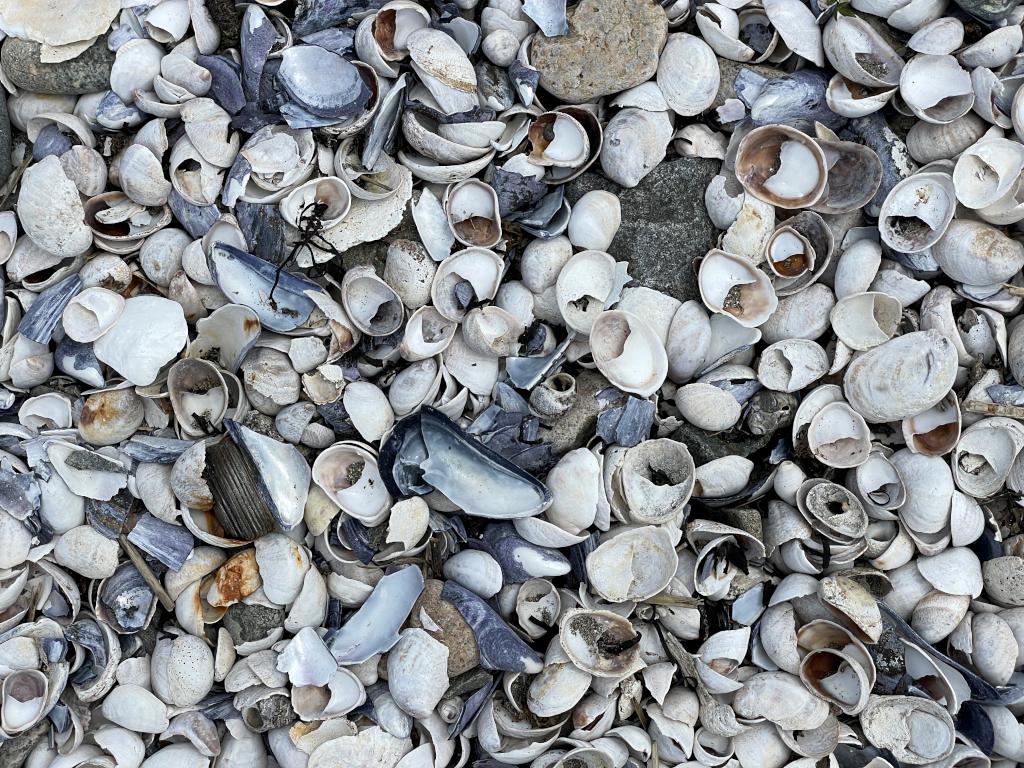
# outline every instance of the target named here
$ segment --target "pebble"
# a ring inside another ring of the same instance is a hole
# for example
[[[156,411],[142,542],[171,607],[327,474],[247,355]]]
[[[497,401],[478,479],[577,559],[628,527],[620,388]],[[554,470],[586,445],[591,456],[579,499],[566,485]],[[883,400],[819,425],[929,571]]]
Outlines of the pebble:
[[[568,102],[579,103],[633,87],[651,78],[657,70],[660,52],[666,41],[668,24],[664,11],[650,0],[582,0],[568,16],[570,32],[565,36],[548,38],[539,33],[532,44],[531,63],[540,73],[540,85],[557,98]]]
[[[81,54],[75,58],[64,62],[50,64],[40,62],[41,46],[37,43],[16,38],[7,38],[0,50],[0,64],[11,82],[19,88],[36,93],[57,94],[86,94],[108,89],[110,73],[115,56],[107,47],[105,38],[101,37]]]
[[[704,201],[704,190],[720,168],[717,160],[693,157],[683,157],[657,166],[633,188],[623,189],[596,171],[589,171],[566,186],[566,196],[572,204],[588,192],[597,189],[609,191],[618,196],[621,208],[621,226],[607,251],[618,260],[628,260],[632,286],[643,286],[663,292],[680,300],[700,299],[693,262],[714,247],[718,233],[708,216]]]
[[[223,619],[223,626],[227,629],[236,645],[247,642],[261,640],[267,636],[271,630],[282,625],[286,613],[281,609],[255,604],[238,603],[229,607]]]
[[[479,651],[472,631],[455,607],[441,598],[443,581],[431,579],[425,582],[424,589],[413,608],[409,621],[411,627],[428,629],[421,620],[421,611],[425,611],[431,620],[440,627],[440,631],[432,632],[433,636],[449,649],[448,670],[449,676],[455,676],[467,672],[479,664]]]

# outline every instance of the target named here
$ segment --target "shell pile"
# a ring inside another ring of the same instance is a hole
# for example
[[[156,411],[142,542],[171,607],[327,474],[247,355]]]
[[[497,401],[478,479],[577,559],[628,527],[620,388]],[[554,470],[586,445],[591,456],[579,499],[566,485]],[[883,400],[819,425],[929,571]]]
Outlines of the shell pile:
[[[1007,768],[1024,761],[1024,63],[1020,0],[578,0],[258,0],[0,0],[0,70],[11,127],[0,138],[0,436],[0,765],[4,768],[651,768],[897,768]],[[699,230],[655,181],[665,169],[717,168],[689,191],[712,222],[695,260],[664,247],[658,262],[692,293],[654,283],[634,249],[646,215]]]

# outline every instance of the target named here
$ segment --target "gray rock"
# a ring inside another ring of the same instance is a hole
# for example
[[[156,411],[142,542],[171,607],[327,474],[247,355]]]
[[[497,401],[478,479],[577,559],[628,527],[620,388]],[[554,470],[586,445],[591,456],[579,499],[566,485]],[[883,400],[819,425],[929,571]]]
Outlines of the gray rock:
[[[91,93],[108,89],[110,72],[115,56],[106,46],[106,38],[102,36],[75,59],[58,63],[41,63],[40,58],[40,45],[36,42],[15,38],[6,38],[0,51],[0,64],[14,85],[32,92],[52,94],[80,94]]]
[[[597,189],[609,191],[619,196],[621,208],[621,226],[608,251],[613,257],[630,262],[631,285],[639,285],[664,292],[682,301],[699,298],[693,261],[714,246],[717,233],[706,212],[704,197],[706,186],[718,172],[720,165],[718,160],[685,157],[660,164],[634,188],[623,189],[596,172],[587,172],[566,186],[566,197],[574,204],[584,193]]]
[[[206,7],[221,34],[220,47],[222,51],[232,48],[238,48],[240,39],[241,13],[236,9],[234,0],[206,0]]]
[[[567,35],[549,38],[541,34],[535,36],[531,51],[531,65],[540,72],[540,85],[554,96],[567,102],[578,103],[621,91],[644,82],[655,74],[661,50],[667,38],[667,19],[661,7],[650,0],[582,0],[568,15],[569,31]]]
[[[772,434],[757,436],[736,428],[722,433],[709,433],[684,421],[670,438],[686,444],[697,466],[728,455],[734,455],[746,457],[768,445],[773,438]]]
[[[49,719],[45,719],[28,730],[0,744],[0,768],[21,768],[31,751],[50,733],[50,723]]]
[[[0,187],[5,183],[12,171],[11,153],[12,149],[12,138],[11,127],[7,107],[7,101],[5,92],[0,91]]]
[[[232,641],[237,645],[264,639],[275,628],[282,626],[286,613],[281,609],[255,604],[236,603],[228,608],[224,616],[222,624],[232,637]]]
[[[967,13],[983,21],[990,23],[1001,21],[1007,17],[1020,2],[1020,0],[955,0],[956,4]]]
[[[600,406],[596,397],[597,393],[611,385],[604,376],[594,370],[584,370],[576,378],[577,395],[571,408],[551,424],[549,428],[541,428],[541,440],[551,441],[553,454],[557,457],[571,450],[584,446],[595,433]]]

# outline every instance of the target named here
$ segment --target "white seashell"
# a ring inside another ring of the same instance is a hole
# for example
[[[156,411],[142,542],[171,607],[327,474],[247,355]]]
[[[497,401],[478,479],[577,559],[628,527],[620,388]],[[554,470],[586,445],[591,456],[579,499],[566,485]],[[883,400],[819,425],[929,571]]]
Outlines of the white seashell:
[[[700,38],[686,33],[674,33],[669,35],[659,61],[657,73],[657,83],[671,109],[677,114],[686,117],[698,115],[712,105],[719,88],[720,74],[717,58],[709,45]]]
[[[998,492],[1003,486],[1012,467],[1024,444],[1024,434],[1015,422],[996,417],[980,420],[964,431],[954,449],[951,458],[954,480],[961,491],[975,498],[986,498]]]
[[[329,229],[338,225],[350,211],[352,198],[349,188],[340,178],[328,176],[311,180],[298,186],[286,195],[279,205],[282,216],[291,226],[300,229],[306,228],[315,209],[324,229]]]
[[[154,692],[169,705],[182,707],[193,706],[203,699],[210,691],[213,685],[214,655],[205,641],[193,635],[185,634],[172,639],[159,641],[152,658],[151,675]]]
[[[824,349],[815,342],[801,339],[788,339],[771,344],[761,352],[757,370],[757,379],[769,389],[784,392],[794,392],[804,389],[823,376],[828,372],[828,360]]]
[[[629,188],[634,187],[663,160],[673,133],[672,119],[669,112],[651,112],[631,107],[618,111],[605,127],[603,144],[600,156],[601,167],[607,177],[621,186]]]
[[[160,74],[160,64],[165,50],[155,41],[143,38],[130,40],[118,48],[110,75],[111,90],[124,102],[129,104],[134,101],[136,91],[152,91],[154,78]]]
[[[119,549],[116,542],[104,537],[89,525],[81,525],[62,534],[58,540],[53,553],[57,563],[87,578],[96,579],[106,578],[114,574],[117,564]]]
[[[898,300],[884,293],[872,292],[852,294],[838,300],[830,313],[830,320],[833,330],[842,342],[852,349],[862,351],[875,347],[889,340],[895,333],[902,316],[903,307]]]
[[[555,285],[555,294],[559,312],[569,328],[583,334],[589,334],[596,319],[608,306],[617,300],[624,281],[624,270],[609,254],[598,251],[582,251],[571,257],[560,270]]]
[[[949,453],[959,440],[961,423],[960,404],[952,391],[948,396],[931,408],[918,414],[904,418],[902,425],[903,436],[907,446],[910,450],[928,455],[939,456]]]
[[[966,615],[970,604],[970,598],[962,595],[950,595],[940,591],[932,591],[922,597],[913,610],[911,625],[917,631],[930,643],[937,643],[949,636]]]
[[[354,426],[364,440],[369,443],[376,442],[389,432],[394,424],[394,413],[386,395],[376,386],[368,382],[356,381],[349,384],[343,392],[343,404]]]
[[[698,274],[698,284],[704,304],[714,312],[728,314],[739,323],[747,327],[755,327],[763,324],[778,306],[778,300],[768,277],[748,260],[713,248],[701,262]]]
[[[452,580],[485,599],[489,599],[499,592],[503,582],[501,568],[497,561],[485,551],[468,549],[457,553],[445,561],[443,568],[445,578]]]
[[[531,145],[531,150],[528,156],[529,161],[537,166],[560,168],[576,168],[584,164],[590,155],[590,141],[586,130],[575,117],[566,112],[545,112],[535,118],[531,123],[527,135]]]
[[[439,30],[423,27],[408,35],[406,43],[413,68],[442,110],[450,114],[470,110],[477,106],[477,78],[468,57],[453,39]]]
[[[389,690],[396,703],[406,712],[416,718],[424,718],[431,714],[448,688],[448,648],[421,629],[410,628],[403,631],[397,643],[388,654],[388,684]]]
[[[456,184],[448,189],[445,200],[445,208],[449,225],[457,240],[465,245],[489,248],[497,244],[501,239],[502,233],[501,220],[497,195],[490,185],[475,179],[470,179]]]
[[[469,307],[462,303],[467,299],[462,294],[460,285],[467,283],[472,290],[472,297],[479,301],[486,301],[494,298],[499,284],[504,266],[502,259],[492,251],[483,248],[471,247],[458,252],[446,259],[438,266],[431,288],[431,295],[434,307],[446,319],[457,323],[463,319]]]
[[[341,296],[344,309],[358,330],[371,336],[382,336],[391,334],[400,327],[404,319],[404,309],[401,299],[389,285],[377,276],[372,266],[360,266],[347,270],[341,284]]]
[[[949,392],[956,374],[957,356],[953,345],[937,331],[921,331],[900,336],[872,349],[853,360],[844,374],[844,393],[851,406],[870,422],[879,423],[898,420],[921,412],[937,404]]]
[[[669,530],[664,527],[648,525],[618,532],[587,556],[587,576],[591,586],[598,595],[611,602],[623,602],[627,600],[644,600],[665,589],[675,573],[679,562]]]
[[[765,340],[770,343],[796,338],[813,340],[818,338],[829,328],[828,317],[835,303],[835,299],[830,289],[822,284],[816,283],[793,295],[780,298],[776,309],[759,328]]]
[[[677,383],[684,383],[693,377],[702,367],[711,344],[711,325],[706,312],[699,302],[691,300],[682,304],[673,316],[665,346],[669,360],[668,377]]]
[[[188,340],[187,326],[181,306],[175,302],[156,296],[139,296],[126,300],[121,314],[108,331],[95,341],[94,350],[98,358],[134,384],[143,386],[153,383],[161,367],[176,357]]]
[[[917,563],[920,574],[936,589],[951,595],[965,595],[975,598],[980,597],[983,587],[981,563],[973,551],[965,547],[953,547],[933,556],[918,558]]]
[[[92,234],[85,222],[84,208],[76,186],[66,175],[58,158],[51,155],[28,167],[22,177],[18,199],[19,218],[26,233],[36,245],[50,253],[63,258],[79,256],[85,253],[92,244]]]
[[[900,93],[905,103],[917,118],[930,123],[948,123],[966,114],[974,104],[975,96],[970,74],[964,70],[953,56],[945,55],[918,54],[907,62],[900,75]]]
[[[736,157],[736,175],[746,191],[763,202],[787,209],[813,206],[823,195],[828,177],[825,156],[818,144],[801,132],[784,125],[770,125],[753,129],[741,141]]]
[[[255,556],[263,583],[263,590],[268,599],[279,605],[289,605],[296,599],[301,589],[305,573],[310,567],[309,557],[304,547],[282,534],[271,533],[254,540]]]
[[[604,190],[593,190],[583,195],[572,208],[567,229],[568,238],[574,246],[586,250],[607,251],[615,237],[621,222],[621,211],[618,197]],[[527,250],[535,243],[546,242],[541,240],[536,240],[527,245]]]
[[[675,403],[683,418],[698,428],[711,432],[720,432],[731,428],[739,421],[741,414],[741,405],[732,394],[712,384],[700,383],[690,383],[679,388],[675,395]]]
[[[436,266],[423,246],[412,241],[398,240],[391,243],[388,248],[386,262],[382,277],[402,299],[407,308],[414,310],[430,303],[430,289],[436,270]]]
[[[375,455],[368,449],[357,443],[340,442],[320,453],[313,464],[312,473],[313,482],[323,490],[332,501],[348,514],[367,525],[377,525],[385,519],[391,504],[391,499],[380,476]]]
[[[145,689],[135,685],[119,685],[114,687],[104,700],[102,706],[102,713],[107,720],[129,730],[144,733],[160,733],[168,727],[167,710],[166,705]]]
[[[983,67],[994,69],[1001,67],[1009,61],[1019,51],[1024,40],[1024,34],[1019,25],[1008,25],[988,33],[976,42],[959,51],[957,58],[962,65],[969,68]]]
[[[837,15],[826,24],[822,34],[825,56],[835,69],[848,80],[873,88],[891,87],[897,85],[904,63],[892,48],[870,24],[856,16]]]
[[[953,220],[949,225],[941,239],[936,242],[931,252],[945,274],[954,280],[972,285],[987,285],[1006,281],[1024,266],[1024,246],[1002,234],[1000,230],[982,222],[963,220]]]
[[[892,750],[897,759],[908,764],[918,765],[940,760],[952,751],[954,744],[954,726],[949,714],[941,706],[927,699],[905,696],[884,696],[872,698],[860,716],[862,726],[869,742],[875,746]]]
[[[940,458],[916,454],[904,449],[896,452],[891,458],[892,464],[903,480],[907,498],[898,511],[900,519],[911,530],[923,533],[935,533],[943,530],[949,522],[953,490],[953,479],[947,463]]]
[[[599,314],[591,326],[591,352],[598,369],[616,386],[625,391],[645,397],[656,391],[666,379],[668,367],[668,361],[664,346],[646,323],[636,316],[624,311],[608,310]]]

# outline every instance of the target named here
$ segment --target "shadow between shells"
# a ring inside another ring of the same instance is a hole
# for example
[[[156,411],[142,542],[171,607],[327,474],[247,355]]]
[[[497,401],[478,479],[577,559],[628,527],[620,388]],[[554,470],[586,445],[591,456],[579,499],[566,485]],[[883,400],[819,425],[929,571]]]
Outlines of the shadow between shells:
[[[0,68],[10,126],[0,119],[0,310],[0,764],[6,768],[576,768],[897,768],[1008,768],[1024,760],[1024,324],[1023,12],[1014,0],[721,0],[583,0],[567,9],[564,0],[264,0],[236,5],[230,0],[0,0]],[[636,200],[671,213],[687,199],[700,209],[674,247],[645,250]],[[678,278],[688,292],[659,284],[651,269]]]

